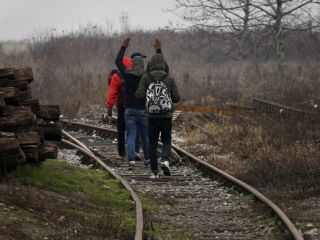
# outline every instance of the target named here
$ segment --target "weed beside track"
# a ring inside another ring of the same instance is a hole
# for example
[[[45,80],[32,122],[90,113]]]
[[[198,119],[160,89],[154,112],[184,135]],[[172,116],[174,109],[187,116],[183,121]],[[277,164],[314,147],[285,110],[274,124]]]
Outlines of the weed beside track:
[[[91,170],[73,166],[64,162],[53,160],[48,160],[39,167],[30,165],[21,166],[20,169],[11,176],[6,184],[0,184],[0,239],[46,239],[88,239],[131,239],[135,232],[135,217],[134,204],[129,197],[129,193],[122,188],[119,182],[110,177],[106,172],[99,170]]]
[[[177,133],[187,140],[180,143],[189,151],[219,168],[257,188],[264,194],[273,200],[283,209],[304,234],[305,239],[319,239],[320,233],[319,222],[320,210],[319,206],[320,178],[320,141],[320,123],[313,121],[300,121],[288,118],[276,118],[265,115],[255,115],[248,117],[228,117],[216,115],[212,115],[205,117],[192,113],[180,115],[179,124],[185,127]],[[187,123],[192,121],[197,122],[193,126]],[[202,128],[194,127],[197,125]]]
[[[320,124],[315,122],[304,122],[287,119],[277,119],[266,116],[252,116],[249,121],[237,118],[230,118],[216,117],[214,121],[199,123],[211,134],[209,135],[198,129],[194,129],[186,128],[182,134],[186,141],[185,145],[190,146],[198,144],[205,144],[210,147],[200,149],[200,155],[211,152],[208,160],[216,166],[226,170],[243,180],[254,186],[266,188],[276,188],[289,191],[299,191],[303,193],[311,191],[318,191],[317,186],[319,186],[320,176],[320,153],[319,149],[320,129]]]

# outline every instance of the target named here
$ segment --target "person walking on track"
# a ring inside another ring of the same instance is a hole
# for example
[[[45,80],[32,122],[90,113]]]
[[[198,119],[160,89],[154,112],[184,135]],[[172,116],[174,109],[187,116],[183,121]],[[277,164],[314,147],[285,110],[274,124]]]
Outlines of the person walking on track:
[[[117,109],[117,141],[118,139],[117,146],[118,154],[121,159],[125,158],[125,121],[124,116],[125,108],[124,103],[125,105],[125,98],[124,81],[119,70],[115,69],[111,71],[108,77],[108,82],[109,88],[107,98],[107,102],[108,116],[110,121],[112,114],[112,108],[116,103]],[[124,65],[127,69],[131,69],[132,65],[132,62],[130,58],[126,56],[124,56],[122,61]]]
[[[142,99],[146,98],[146,109],[148,120],[149,152],[150,158],[151,178],[159,178],[157,150],[159,136],[161,133],[161,140],[163,144],[161,159],[161,168],[165,176],[171,174],[169,163],[171,151],[171,135],[172,127],[173,107],[172,103],[176,103],[180,100],[180,96],[174,78],[168,74],[168,66],[162,55],[160,39],[155,39],[154,46],[156,50],[156,54],[150,60],[147,66],[147,73],[142,78],[135,94],[137,98]]]
[[[125,97],[125,119],[127,134],[128,156],[128,161],[129,169],[132,169],[135,165],[135,142],[137,131],[139,131],[141,138],[142,142],[142,146],[145,164],[146,166],[149,165],[150,160],[148,151],[149,145],[148,137],[147,132],[147,121],[145,113],[145,98],[138,99],[135,97],[135,93],[139,85],[142,76],[145,72],[143,59],[145,56],[140,53],[135,53],[131,55],[132,63],[132,68],[130,69],[126,67],[123,63],[123,59],[125,52],[129,45],[130,38],[126,38],[123,43],[117,55],[115,63],[124,79]]]

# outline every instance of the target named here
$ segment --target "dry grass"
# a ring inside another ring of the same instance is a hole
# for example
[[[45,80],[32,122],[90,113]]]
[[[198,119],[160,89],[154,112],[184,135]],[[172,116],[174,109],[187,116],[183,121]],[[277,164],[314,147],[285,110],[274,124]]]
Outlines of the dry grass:
[[[206,155],[207,161],[235,175],[241,179],[257,187],[285,189],[289,191],[298,189],[301,193],[316,189],[320,181],[320,125],[316,122],[300,121],[292,119],[277,119],[266,116],[252,116],[250,121],[220,118],[217,122],[204,124],[204,128],[212,133],[209,136],[198,130],[187,130],[185,136],[187,140],[186,145],[195,145],[197,150],[197,154]],[[199,143],[204,144],[210,144],[214,147],[209,151],[200,151]]]
[[[245,101],[252,96],[288,102],[292,105],[299,104],[309,100],[320,101],[319,97],[320,87],[318,83],[320,74],[317,58],[311,58],[310,55],[317,56],[318,48],[301,51],[303,47],[317,46],[318,42],[312,45],[308,43],[312,40],[304,36],[303,44],[294,35],[289,43],[287,51],[289,56],[287,60],[288,72],[288,80],[280,79],[272,46],[265,43],[252,50],[246,61],[240,62],[237,58],[237,48],[230,42],[223,41],[218,37],[209,37],[203,32],[178,32],[165,30],[150,32],[139,31],[130,33],[132,41],[128,50],[128,54],[138,50],[150,57],[155,53],[152,44],[155,37],[160,37],[163,44],[163,52],[172,72],[176,78],[183,100],[199,100],[206,96],[212,96],[225,99],[241,99]],[[2,51],[0,42],[0,67],[18,67],[30,66],[34,69],[35,80],[32,85],[33,95],[45,104],[59,104],[64,115],[74,116],[80,107],[96,104],[104,106],[107,89],[106,75],[115,67],[114,60],[122,41],[125,36],[117,35],[108,36],[101,29],[90,26],[85,26],[80,30],[67,35],[57,36],[50,31],[39,33],[26,42],[27,51]],[[222,49],[233,49],[228,57]]]
[[[207,143],[208,139],[206,135],[201,133],[201,131],[197,129],[194,129],[196,130],[186,132],[185,136],[186,144],[189,145],[193,145]]]
[[[274,119],[265,117],[259,120],[262,130],[260,134],[253,136],[261,141],[254,141],[244,147],[251,148],[251,153],[246,164],[248,171],[242,177],[261,186],[275,186],[284,187],[289,190],[299,188],[303,191],[307,191],[315,186],[319,184],[320,176],[320,153],[319,148],[320,126],[317,122],[300,121],[292,119]]]

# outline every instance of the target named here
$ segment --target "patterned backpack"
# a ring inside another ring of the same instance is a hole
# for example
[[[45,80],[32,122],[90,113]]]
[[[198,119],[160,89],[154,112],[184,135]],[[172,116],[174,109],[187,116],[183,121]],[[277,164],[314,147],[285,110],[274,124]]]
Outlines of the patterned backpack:
[[[170,112],[172,109],[172,100],[170,92],[166,86],[163,82],[163,80],[169,75],[167,74],[166,74],[158,80],[154,80],[156,79],[150,74],[146,75],[150,78],[151,82],[148,87],[146,93],[146,108],[148,113],[154,114],[158,114]]]

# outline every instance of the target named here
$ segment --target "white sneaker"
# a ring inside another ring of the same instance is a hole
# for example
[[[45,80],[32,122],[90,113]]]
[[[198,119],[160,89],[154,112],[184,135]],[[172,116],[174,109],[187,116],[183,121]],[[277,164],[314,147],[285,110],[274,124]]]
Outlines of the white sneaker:
[[[166,176],[170,176],[171,174],[170,168],[169,166],[169,162],[167,161],[165,161],[161,163],[161,168],[163,172],[164,175]]]
[[[159,177],[159,173],[156,174],[152,172],[150,178],[151,179],[158,179]]]
[[[133,170],[135,166],[135,161],[129,161],[128,166],[128,170]]]

